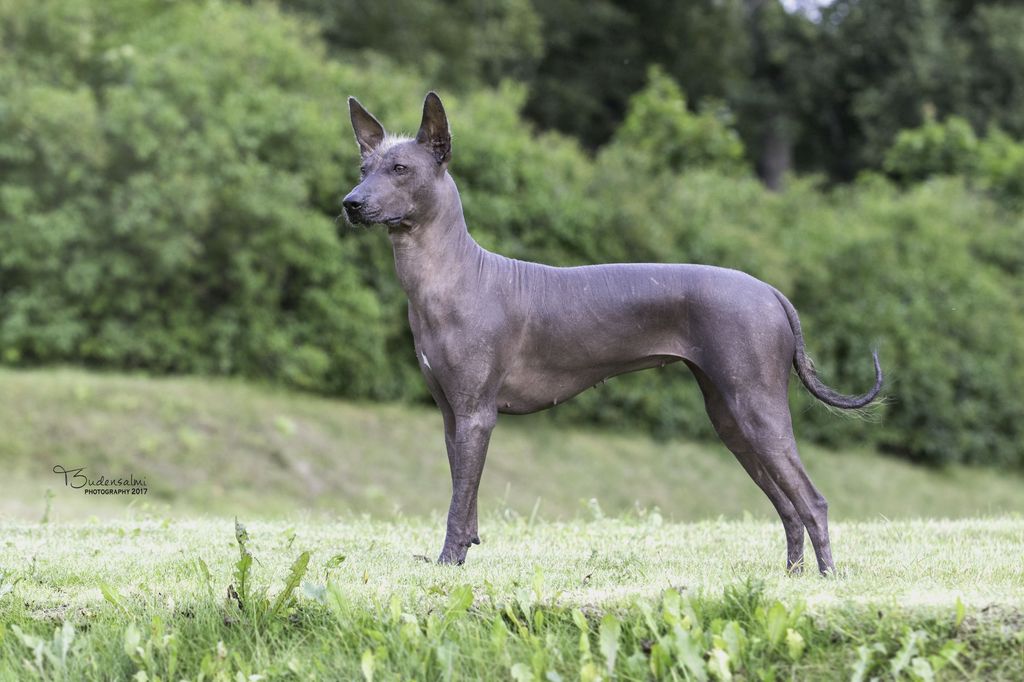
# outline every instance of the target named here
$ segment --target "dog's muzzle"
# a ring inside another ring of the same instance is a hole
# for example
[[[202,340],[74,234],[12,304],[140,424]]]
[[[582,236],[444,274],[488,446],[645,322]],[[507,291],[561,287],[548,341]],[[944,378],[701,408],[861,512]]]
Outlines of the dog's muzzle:
[[[346,216],[349,221],[354,224],[364,224],[368,222],[365,215],[365,203],[361,197],[352,193],[345,197],[341,203]]]

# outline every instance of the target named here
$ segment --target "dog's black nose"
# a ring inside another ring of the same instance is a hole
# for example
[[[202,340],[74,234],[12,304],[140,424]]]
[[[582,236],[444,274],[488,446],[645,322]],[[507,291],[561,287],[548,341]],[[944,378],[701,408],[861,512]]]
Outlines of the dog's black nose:
[[[342,201],[343,208],[348,211],[358,211],[364,202],[347,197]]]

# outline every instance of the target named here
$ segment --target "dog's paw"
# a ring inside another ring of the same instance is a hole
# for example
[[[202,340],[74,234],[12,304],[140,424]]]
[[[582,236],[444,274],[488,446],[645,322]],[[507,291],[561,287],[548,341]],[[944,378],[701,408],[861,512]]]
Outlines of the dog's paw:
[[[465,561],[468,547],[444,547],[436,563],[443,565],[462,565]]]

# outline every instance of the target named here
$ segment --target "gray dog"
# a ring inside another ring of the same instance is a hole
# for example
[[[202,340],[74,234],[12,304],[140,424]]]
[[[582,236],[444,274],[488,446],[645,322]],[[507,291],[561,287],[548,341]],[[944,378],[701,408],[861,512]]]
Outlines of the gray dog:
[[[771,501],[783,522],[787,541],[787,570],[802,570],[805,527],[809,533],[822,574],[834,570],[827,524],[827,502],[810,480],[799,457],[792,427],[787,392],[791,366],[812,395],[829,405],[850,410],[868,405],[880,392],[883,374],[874,353],[875,386],[863,396],[845,396],[827,387],[817,377],[806,352],[797,313],[789,301],[773,287],[739,271],[702,265],[676,264],[612,264],[562,268],[511,259],[483,250],[468,233],[458,190],[447,169],[452,152],[448,121],[439,97],[431,91],[425,98],[421,127],[414,139],[388,135],[380,124],[354,97],[349,99],[351,120],[362,157],[362,180],[341,202],[350,223],[385,224],[392,242],[398,278],[409,299],[409,318],[421,371],[442,414],[453,489],[440,563],[463,564],[470,544],[478,544],[477,495],[488,444],[498,413],[524,414],[550,408],[615,375],[682,361],[693,372],[702,391],[708,415],[721,439]]]

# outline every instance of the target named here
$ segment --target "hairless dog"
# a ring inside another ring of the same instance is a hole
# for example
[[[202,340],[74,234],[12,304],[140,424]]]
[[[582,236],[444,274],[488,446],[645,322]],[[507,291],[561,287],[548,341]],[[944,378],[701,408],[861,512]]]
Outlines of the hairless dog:
[[[524,414],[550,408],[615,375],[682,361],[695,374],[716,433],[771,501],[782,520],[787,541],[787,570],[802,570],[804,529],[809,533],[821,573],[833,572],[825,498],[813,485],[799,457],[792,428],[787,391],[791,366],[812,395],[828,405],[852,410],[870,404],[882,389],[882,371],[874,352],[875,385],[868,393],[852,397],[835,392],[819,380],[807,355],[797,313],[789,301],[773,287],[737,270],[695,264],[610,264],[559,268],[509,258],[484,250],[468,233],[458,190],[447,169],[451,156],[451,135],[442,102],[433,91],[425,98],[421,126],[415,138],[393,136],[354,98],[349,99],[351,120],[362,158],[361,181],[342,201],[347,220],[355,224],[385,224],[393,247],[397,275],[409,301],[408,315],[423,376],[442,414],[453,489],[440,563],[462,564],[471,545],[478,544],[477,493],[490,438],[498,413]]]

